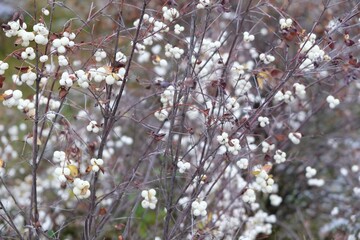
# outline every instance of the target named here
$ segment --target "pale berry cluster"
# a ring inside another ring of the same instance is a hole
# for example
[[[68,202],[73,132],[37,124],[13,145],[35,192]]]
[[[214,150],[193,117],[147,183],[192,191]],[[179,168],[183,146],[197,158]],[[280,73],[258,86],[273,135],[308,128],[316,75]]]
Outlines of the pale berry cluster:
[[[175,47],[168,43],[168,44],[165,45],[165,56],[168,57],[172,57],[176,59],[180,59],[183,54],[184,54],[184,50],[178,47]]]
[[[3,104],[5,106],[10,107],[8,108],[19,105],[19,100],[21,99],[23,95],[21,91],[19,90],[13,90],[15,91],[8,89],[10,90],[6,90],[2,95],[4,99]]]
[[[238,155],[238,154],[241,149],[240,140],[236,138],[234,138],[229,141],[229,142],[225,144],[226,147],[228,152],[232,153],[234,155]]]
[[[117,62],[124,64],[127,62],[127,58],[125,54],[120,51],[119,50],[116,54],[115,59]]]
[[[17,36],[21,39],[20,42],[21,42],[21,46],[25,47],[29,46],[30,42],[35,40],[35,34],[32,32],[27,32],[24,27],[23,29],[20,28],[17,32]]]
[[[176,19],[180,16],[180,13],[174,8],[169,8],[165,6],[162,8],[163,14],[163,18],[168,21],[170,21],[170,22],[175,20]]]
[[[89,69],[89,72],[88,70],[90,77],[90,79],[95,81],[95,82],[99,83],[105,80],[106,74],[107,74],[107,70],[103,67],[98,67],[100,68],[93,68]]]
[[[166,88],[166,89],[161,95],[160,100],[163,106],[162,108],[154,113],[154,115],[159,121],[163,121],[167,119],[169,114],[169,113],[167,109],[173,105],[173,99],[175,92],[175,88],[172,86],[170,86]]]
[[[228,133],[224,132],[222,134],[217,136],[217,141],[222,145],[220,148],[219,154],[222,154],[227,151],[233,154],[233,155],[237,155],[241,149],[240,140],[236,138],[230,139]]]
[[[106,58],[107,56],[106,52],[102,49],[98,49],[98,51],[97,49],[94,55],[96,61],[99,62]]]
[[[278,164],[282,163],[286,161],[286,153],[278,149],[279,150],[276,150],[274,157],[275,162]]]
[[[58,180],[63,183],[66,182],[67,182],[68,177],[70,176],[71,172],[70,168],[66,167],[68,166],[62,166],[64,167],[59,167],[55,168],[55,171],[54,172],[57,177]]]
[[[25,73],[23,73],[20,77],[20,79],[18,75],[13,75],[13,79],[14,83],[20,86],[21,85],[24,83],[25,83],[29,86],[32,86],[34,83],[37,77],[36,73],[33,72],[32,69],[30,69]]]
[[[292,143],[297,145],[298,144],[299,144],[302,137],[302,134],[298,132],[290,132],[288,135],[288,137],[291,141]]]
[[[49,10],[45,8],[42,8],[41,10],[44,15],[47,16],[50,14]]]
[[[65,152],[61,151],[55,151],[53,154],[53,161],[61,166],[55,168],[55,176],[56,174],[58,180],[62,183],[64,183],[68,181],[71,182],[75,179],[73,178],[78,176],[78,167],[76,162],[72,160],[68,160],[67,161]]]
[[[255,183],[252,183],[252,186],[255,190],[264,192],[265,193],[271,193],[273,190],[274,181],[272,177],[271,178],[265,170],[260,170],[260,171],[256,176],[256,178]]]
[[[59,83],[61,86],[68,87],[68,88],[72,86],[73,84],[73,80],[74,76],[72,73],[70,76],[68,72],[63,72],[59,81]]]
[[[94,121],[90,121],[86,128],[88,132],[98,133],[100,131],[100,127],[97,122],[93,120]]]
[[[154,114],[155,117],[160,121],[165,121],[167,118],[169,114],[167,110],[165,109],[161,109],[157,111]]]
[[[141,196],[145,199],[141,202],[142,207],[146,209],[148,208],[153,209],[155,210],[158,199],[156,197],[156,190],[154,189],[150,189],[148,190],[144,190],[141,192]]]
[[[65,152],[61,151],[54,151],[53,156],[53,160],[56,164],[57,163],[65,161],[66,157],[66,156]]]
[[[21,58],[25,60],[31,60],[35,59],[36,55],[34,49],[31,47],[27,47],[21,54]]]
[[[249,160],[246,158],[242,158],[240,159],[236,162],[236,164],[240,169],[247,169],[249,164]]]
[[[73,40],[74,40],[76,36],[75,33],[64,32],[63,35],[63,37],[54,39],[52,42],[52,49],[60,54],[62,54],[66,53],[67,49],[65,48],[69,47],[70,48],[74,46],[75,44]]]
[[[77,198],[81,199],[85,199],[89,197],[91,193],[89,189],[90,187],[90,183],[87,181],[83,180],[79,178],[75,178],[73,183],[74,185],[73,192],[76,196]]]
[[[37,44],[42,45],[46,45],[48,43],[48,39],[49,31],[46,26],[42,23],[38,23],[33,26],[33,29],[36,34],[36,35],[34,39]]]
[[[275,61],[275,57],[274,56],[269,54],[262,53],[259,55],[259,59],[263,62],[265,63],[263,64],[269,64]]]
[[[258,119],[258,121],[260,125],[260,127],[264,127],[270,124],[269,118],[267,117],[259,116]]]
[[[244,192],[244,193],[242,197],[242,200],[246,203],[254,203],[256,201],[256,197],[255,192],[253,189],[249,188]]]
[[[27,27],[26,23],[24,21],[21,25],[20,20],[15,20],[17,21],[9,21],[7,24],[8,28],[3,28],[6,37],[11,37],[16,36],[18,35],[20,30],[25,30]],[[26,42],[24,45],[24,40],[22,46],[27,47],[29,43],[29,40],[27,40],[27,44],[28,43],[26,46]]]
[[[62,67],[68,66],[69,63],[67,59],[64,55],[59,55],[58,58],[58,62],[59,66],[64,66]]]
[[[180,160],[180,161],[177,162],[177,167],[179,168],[179,172],[182,173],[183,173],[190,169],[191,166],[189,162],[185,162]]]
[[[217,141],[222,145],[223,145],[227,144],[229,140],[229,136],[227,132],[223,132],[221,135],[217,136]]]
[[[324,54],[326,53],[315,43],[316,41],[316,35],[312,33],[307,36],[300,45],[300,52],[306,55],[305,59],[302,63],[299,68],[305,71],[307,71],[311,70],[315,68],[315,63],[317,64],[321,62],[325,59],[329,59],[329,56]]]
[[[43,63],[47,62],[49,58],[47,55],[43,55],[39,57],[39,61]]]
[[[334,96],[330,95],[326,98],[327,103],[328,103],[330,108],[333,109],[338,105],[340,104],[340,100],[335,98]]]
[[[271,144],[266,141],[264,141],[261,143],[262,147],[262,152],[265,153],[269,153],[267,152],[271,151],[275,149],[275,144]]]
[[[211,6],[212,2],[211,4],[211,0],[200,0],[196,7],[198,8],[196,9],[203,9]]]
[[[295,88],[295,92],[296,96],[297,96],[301,99],[305,99],[306,97],[305,85],[297,83],[296,83],[292,86]]]
[[[9,67],[8,63],[1,61],[0,62],[0,75],[3,75],[5,72]]]
[[[21,99],[23,98],[19,99],[19,103],[17,107],[20,110],[24,113],[25,113],[28,119],[34,119],[35,115],[35,103],[29,99]]]
[[[256,239],[257,236],[262,233],[268,235],[272,234],[272,224],[276,223],[276,219],[275,215],[270,215],[267,213],[261,210],[260,210],[256,212],[254,216],[249,217],[246,222],[245,229],[245,230],[240,237],[239,240],[249,240]]]
[[[295,99],[291,91],[287,90],[287,92],[286,90],[284,94],[282,91],[278,91],[275,95],[273,100],[275,104],[276,103],[280,103],[278,102],[285,101],[283,102],[290,104],[288,103],[292,103]]]
[[[89,83],[88,74],[84,71],[80,69],[80,70],[75,71],[75,72],[77,79],[77,83],[80,87],[85,89],[89,87]]]
[[[174,33],[178,35],[186,29],[182,26],[178,24],[177,23],[174,27]]]
[[[246,42],[250,42],[255,40],[255,39],[254,35],[250,35],[249,32],[244,32],[243,35],[243,40]]]
[[[282,197],[276,194],[271,194],[269,197],[270,203],[272,206],[277,207],[281,204],[282,200],[283,200]]]
[[[286,29],[291,27],[293,23],[292,19],[288,18],[287,19],[283,18],[282,17],[279,21],[280,27],[282,29]]]
[[[235,111],[239,109],[240,108],[240,104],[238,103],[236,98],[230,97],[231,98],[227,98],[225,106],[226,109],[230,111]]]
[[[204,201],[196,200],[191,204],[192,210],[192,214],[196,217],[200,216],[205,217],[207,214],[207,210],[206,212],[207,207],[207,203]]]
[[[100,158],[96,159],[97,158],[93,158],[90,160],[91,166],[91,170],[94,172],[98,172],[104,163],[103,159]]]
[[[305,168],[306,172],[305,174],[306,178],[310,178],[314,177],[317,173],[317,170],[316,169],[309,166],[308,166]]]
[[[322,187],[325,183],[326,182],[322,179],[315,178],[311,178],[309,179],[308,180],[308,184],[309,186]]]

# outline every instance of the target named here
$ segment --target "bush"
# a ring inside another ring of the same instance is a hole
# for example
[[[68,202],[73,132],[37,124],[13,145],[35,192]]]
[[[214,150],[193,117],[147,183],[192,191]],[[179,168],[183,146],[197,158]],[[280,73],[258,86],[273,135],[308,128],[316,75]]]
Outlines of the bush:
[[[10,47],[0,63],[0,79],[2,107],[0,176],[1,212],[0,235],[6,238],[27,239],[186,239],[359,239],[359,208],[354,204],[360,196],[358,125],[359,63],[357,58],[359,42],[359,4],[354,1],[227,1],[202,0],[196,1],[111,1],[104,3],[100,1],[91,4],[55,1],[45,4],[28,2],[28,11],[17,11],[1,25]]]

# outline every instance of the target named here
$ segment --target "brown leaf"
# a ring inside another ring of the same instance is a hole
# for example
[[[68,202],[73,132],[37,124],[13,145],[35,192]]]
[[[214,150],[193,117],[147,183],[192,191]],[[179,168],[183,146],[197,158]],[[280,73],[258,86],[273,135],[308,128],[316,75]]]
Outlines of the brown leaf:
[[[349,60],[349,64],[355,66],[357,65],[357,59],[352,58],[350,59]]]
[[[92,168],[92,166],[90,165],[86,168],[85,172],[87,173],[91,172]]]
[[[1,158],[0,161],[0,169],[6,166],[5,165],[5,164],[3,160]]]
[[[286,136],[282,134],[277,134],[276,136],[275,134],[275,139],[280,142],[284,141],[286,138]]]
[[[61,87],[59,93],[59,98],[62,100],[65,98],[68,93],[69,92],[65,89],[67,88]]]
[[[0,90],[3,86],[3,82],[5,81],[5,77],[2,75],[0,75]]]
[[[270,164],[265,164],[262,168],[262,170],[266,171],[268,173],[271,171],[272,167],[272,165]]]
[[[107,212],[106,208],[102,207],[99,209],[99,215],[102,216],[106,214]]]
[[[278,69],[274,69],[270,71],[271,76],[275,78],[279,78],[280,79],[283,75],[283,71],[282,71]]]
[[[349,39],[345,40],[344,41],[347,46],[351,46],[355,44],[355,42],[353,40]]]
[[[332,51],[335,47],[335,41],[333,41],[330,37],[329,39],[328,46],[329,46]]]
[[[19,52],[15,52],[11,55],[14,57],[18,60],[23,60],[21,57],[21,53]]]
[[[158,141],[162,140],[165,136],[167,134],[158,134],[152,131],[150,134],[156,141]]]
[[[23,41],[24,40],[20,37],[19,37],[15,40],[14,45],[16,46],[20,45]]]
[[[27,66],[23,67],[16,67],[14,68],[22,72],[23,73],[24,73],[28,72],[29,68],[30,67]]]
[[[5,30],[9,30],[12,28],[7,24],[3,23],[2,25],[1,23],[1,26],[5,32]]]

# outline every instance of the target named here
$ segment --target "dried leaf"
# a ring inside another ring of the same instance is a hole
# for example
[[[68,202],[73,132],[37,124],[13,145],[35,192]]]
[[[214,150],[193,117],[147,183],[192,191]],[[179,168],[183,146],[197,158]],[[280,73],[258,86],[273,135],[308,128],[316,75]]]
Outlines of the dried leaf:
[[[91,172],[92,168],[92,166],[90,164],[86,169],[85,173],[86,172],[87,173]]]
[[[2,75],[0,75],[0,90],[3,86],[3,82],[5,81],[5,77]],[[1,98],[1,94],[0,96],[0,100],[3,100]]]
[[[2,27],[4,31],[10,30],[12,28],[7,24],[3,23],[2,25],[1,23],[1,27]]]
[[[70,170],[70,175],[73,177],[77,177],[79,175],[79,171],[78,168],[74,165],[69,165],[67,166]]]
[[[22,45],[23,39],[19,37],[15,40],[14,45],[16,46],[20,45],[21,43]]]
[[[37,137],[37,145],[40,146],[42,145],[42,143],[39,137]]]
[[[59,93],[59,98],[62,100],[65,98],[68,93],[68,91],[63,87],[61,87]]]
[[[345,40],[344,41],[347,46],[351,46],[355,44],[355,42],[353,40],[349,39]]]
[[[276,136],[275,134],[275,139],[280,142],[284,141],[286,138],[286,136],[282,134],[277,134]]]
[[[22,67],[16,67],[14,68],[22,72],[23,73],[25,73],[29,71],[30,67],[26,66]]]
[[[102,207],[99,209],[99,215],[102,216],[106,214],[107,212],[106,208]]]
[[[262,91],[264,87],[264,82],[265,82],[272,77],[270,75],[268,72],[264,71],[263,71],[261,72],[260,72],[256,74],[255,73],[255,78],[258,86]]]
[[[270,72],[270,74],[272,77],[280,79],[283,75],[283,71],[282,71],[278,69],[272,69]]]
[[[271,171],[272,167],[272,165],[270,164],[265,164],[262,168],[262,170],[266,171],[268,173]]]
[[[152,131],[150,134],[156,141],[158,141],[162,140],[165,136],[167,134],[158,134]]]

